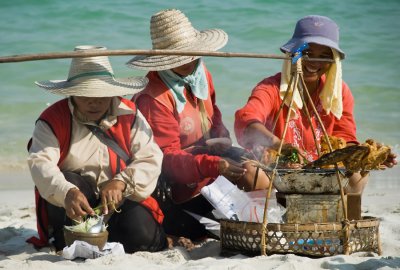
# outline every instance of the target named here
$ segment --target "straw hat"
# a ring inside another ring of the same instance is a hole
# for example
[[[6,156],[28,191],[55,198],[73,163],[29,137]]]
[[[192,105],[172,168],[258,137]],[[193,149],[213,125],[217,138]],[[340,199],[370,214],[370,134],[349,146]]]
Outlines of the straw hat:
[[[166,9],[155,14],[151,17],[150,28],[153,50],[180,50],[185,51],[208,50],[215,51],[225,46],[228,40],[228,36],[222,29],[212,29],[200,31],[196,30],[188,19],[181,11],[174,9]],[[127,66],[143,70],[149,70],[153,71],[166,70],[178,67],[200,58],[200,56],[166,56],[159,55],[155,56],[137,56],[127,62]]]
[[[107,56],[97,56],[95,57],[87,57],[73,58],[71,64],[67,80],[52,80],[35,82],[37,85],[52,93],[64,96],[104,97],[122,96],[127,95],[132,95],[144,89],[147,84],[148,79],[144,77],[136,77],[115,79],[111,65]],[[75,47],[75,51],[92,50],[106,50],[106,48],[97,46],[84,45]]]

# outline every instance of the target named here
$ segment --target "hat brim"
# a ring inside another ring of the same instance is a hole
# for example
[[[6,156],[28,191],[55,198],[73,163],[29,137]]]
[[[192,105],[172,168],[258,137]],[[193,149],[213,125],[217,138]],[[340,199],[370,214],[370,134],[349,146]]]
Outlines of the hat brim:
[[[289,53],[293,51],[293,49],[300,47],[302,44],[307,43],[315,43],[320,45],[327,46],[331,48],[337,50],[340,55],[341,59],[345,59],[345,53],[338,47],[336,43],[331,40],[324,37],[316,36],[307,36],[309,37],[297,38],[293,38],[291,39],[279,49],[285,53]]]
[[[105,78],[95,78],[89,79],[79,82],[63,80],[36,81],[35,84],[51,93],[66,96],[98,97],[109,97],[131,95],[135,94],[144,89],[148,82],[147,77],[142,77],[120,78],[116,79],[111,77]]]
[[[141,55],[133,58],[126,63],[128,67],[139,69],[141,70],[154,71],[166,70],[178,67],[191,62],[201,57],[202,56],[190,56],[168,55],[159,55],[151,56]],[[170,49],[172,50],[187,51],[207,50],[215,51],[223,47],[227,44],[228,40],[228,36],[223,30],[219,29],[211,29],[198,32],[198,34],[195,41],[182,47]]]

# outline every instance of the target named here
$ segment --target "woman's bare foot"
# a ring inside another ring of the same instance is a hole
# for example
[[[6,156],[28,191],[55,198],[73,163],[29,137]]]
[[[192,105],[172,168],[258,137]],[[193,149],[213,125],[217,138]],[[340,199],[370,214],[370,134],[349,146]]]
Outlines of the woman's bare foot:
[[[181,237],[169,235],[167,237],[168,244],[168,248],[170,248],[170,249],[176,246],[180,246],[185,248],[188,251],[190,251],[194,249],[195,248],[195,244],[189,239],[184,237]]]

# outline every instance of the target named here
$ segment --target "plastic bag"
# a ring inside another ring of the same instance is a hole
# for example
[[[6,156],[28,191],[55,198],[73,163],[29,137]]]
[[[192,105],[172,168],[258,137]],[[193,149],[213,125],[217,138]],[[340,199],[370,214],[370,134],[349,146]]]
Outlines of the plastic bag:
[[[262,190],[250,192],[245,192],[241,190],[224,177],[220,175],[213,183],[201,189],[201,193],[211,204],[215,209],[213,212],[216,218],[234,220],[238,221],[257,222],[261,223],[263,219],[263,214],[265,203],[266,190]],[[273,193],[269,202],[268,213],[268,222],[279,223],[283,222],[282,217],[285,211],[283,207],[277,204],[275,194]]]
[[[116,255],[120,255],[125,254],[125,252],[122,244],[114,242],[108,243],[104,246],[103,250],[100,251],[98,247],[87,243],[88,242],[80,241],[76,240],[71,246],[66,246],[63,250],[62,254],[63,258],[68,260],[72,260],[76,258],[81,258],[92,259],[96,258],[110,254]]]

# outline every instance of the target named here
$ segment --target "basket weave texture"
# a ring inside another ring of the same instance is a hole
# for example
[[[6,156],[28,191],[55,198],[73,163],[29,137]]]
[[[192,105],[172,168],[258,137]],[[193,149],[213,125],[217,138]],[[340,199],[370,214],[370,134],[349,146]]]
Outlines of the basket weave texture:
[[[266,236],[267,254],[285,254],[290,253],[315,257],[323,257],[344,254],[345,236],[345,225],[340,222],[332,222],[330,223],[289,224],[268,223]],[[225,254],[240,253],[255,256],[261,254],[262,223],[245,222],[228,220],[221,220],[221,253]],[[372,217],[365,217],[361,220],[350,221],[349,228],[349,240],[348,242],[350,254],[361,251],[367,251],[374,252],[380,255],[381,253],[379,237],[379,219]]]

